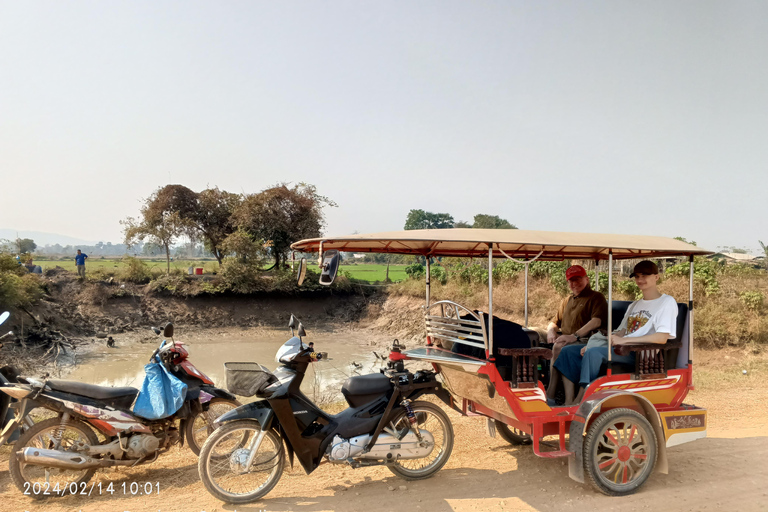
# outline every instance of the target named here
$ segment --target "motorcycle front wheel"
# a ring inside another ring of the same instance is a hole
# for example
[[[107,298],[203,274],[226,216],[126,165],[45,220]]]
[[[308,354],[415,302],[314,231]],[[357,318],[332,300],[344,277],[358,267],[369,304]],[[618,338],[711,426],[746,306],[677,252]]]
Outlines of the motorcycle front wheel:
[[[212,398],[208,404],[208,409],[200,412],[191,417],[187,418],[185,428],[185,438],[190,449],[198,456],[205,441],[215,430],[213,423],[217,418],[231,410],[235,409],[241,405],[238,401],[224,398]]]
[[[39,499],[81,492],[80,485],[88,482],[95,472],[95,468],[80,470],[59,469],[26,463],[18,460],[16,453],[28,447],[68,452],[75,452],[85,446],[99,445],[98,438],[92,429],[84,422],[70,419],[63,426],[60,418],[56,417],[35,424],[23,433],[14,446],[9,461],[9,467],[11,478],[19,490],[35,499]]]
[[[441,469],[447,461],[452,451],[454,436],[452,426],[448,417],[441,408],[431,403],[422,401],[415,401],[411,405],[417,419],[419,430],[427,430],[434,437],[434,445],[432,451],[425,457],[417,459],[399,459],[394,463],[387,466],[392,473],[408,480],[424,479],[430,477]],[[396,431],[401,432],[409,428],[409,420],[404,410],[393,421]]]
[[[284,454],[282,442],[278,434],[273,430],[266,431],[250,465],[248,464],[254,439],[262,432],[259,423],[251,420],[239,420],[221,425],[205,442],[199,455],[198,468],[200,477],[207,490],[216,498],[227,503],[244,504],[258,500],[271,491],[279,481],[284,468]]]

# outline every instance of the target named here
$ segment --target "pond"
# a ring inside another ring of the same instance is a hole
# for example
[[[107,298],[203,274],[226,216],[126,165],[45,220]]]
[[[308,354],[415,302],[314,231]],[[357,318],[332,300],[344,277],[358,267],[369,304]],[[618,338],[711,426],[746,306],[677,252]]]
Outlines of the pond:
[[[311,365],[302,384],[302,391],[318,403],[328,403],[342,398],[340,391],[341,385],[349,376],[378,372],[384,363],[373,352],[386,357],[389,350],[381,348],[391,343],[391,337],[373,334],[369,331],[357,330],[327,330],[310,331],[304,339],[305,343],[313,342],[316,352],[327,352],[329,357]],[[226,388],[224,362],[258,362],[273,371],[278,366],[275,355],[280,346],[292,336],[288,329],[226,329],[184,330],[177,328],[175,340],[184,343],[190,354],[188,359],[219,387]],[[129,386],[140,388],[144,377],[144,366],[163,337],[142,336],[142,340],[131,340],[131,336],[115,335],[116,348],[109,348],[104,344],[95,345],[92,350],[77,356],[77,366],[63,378],[103,386]]]

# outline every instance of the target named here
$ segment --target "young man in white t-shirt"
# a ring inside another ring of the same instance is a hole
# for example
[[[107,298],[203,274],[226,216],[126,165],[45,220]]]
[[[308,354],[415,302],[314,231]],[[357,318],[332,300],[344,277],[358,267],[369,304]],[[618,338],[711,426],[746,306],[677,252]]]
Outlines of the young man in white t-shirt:
[[[612,345],[616,346],[636,344],[664,344],[669,339],[676,337],[677,303],[671,296],[659,292],[657,285],[659,279],[658,266],[654,263],[645,259],[636,265],[630,277],[634,278],[637,285],[643,294],[643,298],[634,302],[629,306],[618,330],[612,334]],[[566,406],[580,403],[588,384],[598,376],[601,365],[608,360],[608,346],[589,347],[582,345],[571,345],[563,348],[554,366],[562,374],[566,395]],[[634,363],[634,354],[618,355],[614,352],[612,361],[622,363]],[[578,395],[572,399],[577,382],[580,387]]]

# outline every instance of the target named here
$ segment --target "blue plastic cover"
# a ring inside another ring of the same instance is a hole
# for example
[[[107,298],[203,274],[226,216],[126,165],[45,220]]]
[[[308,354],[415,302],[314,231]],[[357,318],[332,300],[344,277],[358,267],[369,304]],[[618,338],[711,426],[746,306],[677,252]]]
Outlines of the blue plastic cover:
[[[155,362],[145,365],[145,377],[142,387],[134,405],[133,412],[139,416],[152,420],[160,419],[173,415],[183,405],[187,389],[187,385],[171,374],[162,363]]]

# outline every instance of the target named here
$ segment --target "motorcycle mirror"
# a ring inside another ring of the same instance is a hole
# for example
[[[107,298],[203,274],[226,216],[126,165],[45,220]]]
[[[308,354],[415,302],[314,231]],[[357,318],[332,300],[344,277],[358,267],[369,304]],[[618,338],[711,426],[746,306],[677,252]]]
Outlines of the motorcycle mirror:
[[[332,284],[337,274],[340,260],[340,256],[339,251],[334,249],[326,251],[323,256],[323,261],[321,267],[321,274],[319,282],[322,285],[328,286]]]
[[[297,334],[300,338],[306,336],[306,332],[304,328],[303,324],[299,323],[297,331]]]
[[[289,328],[293,329],[295,328],[297,324],[297,320],[295,316],[292,313],[291,315],[288,326]]]
[[[165,326],[163,330],[163,335],[167,338],[172,338],[174,333],[174,328],[172,323],[168,322]]]
[[[299,261],[297,271],[297,285],[300,286],[302,285],[305,279],[307,266],[306,265],[306,258],[301,258]]]
[[[0,324],[4,323],[10,316],[10,312],[6,311],[1,314],[0,315]]]
[[[159,335],[163,332],[157,327],[152,327],[150,329],[157,335]]]

